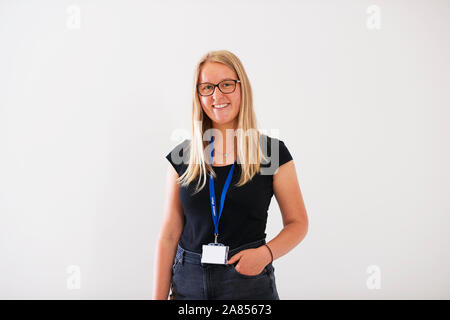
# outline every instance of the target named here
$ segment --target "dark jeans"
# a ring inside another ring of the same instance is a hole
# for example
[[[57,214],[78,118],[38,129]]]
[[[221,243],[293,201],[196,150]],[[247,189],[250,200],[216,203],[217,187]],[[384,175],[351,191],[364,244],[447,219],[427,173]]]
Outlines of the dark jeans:
[[[278,293],[276,287],[273,263],[269,263],[260,274],[253,276],[244,275],[235,271],[235,266],[238,262],[230,265],[206,264],[201,264],[201,254],[196,253],[183,249],[179,244],[178,246],[172,269],[172,290],[171,299],[178,300],[226,300],[230,299],[243,300],[247,299],[264,300],[279,300]],[[258,247],[265,244],[265,238],[261,240],[249,243],[229,251],[228,259],[241,250]]]

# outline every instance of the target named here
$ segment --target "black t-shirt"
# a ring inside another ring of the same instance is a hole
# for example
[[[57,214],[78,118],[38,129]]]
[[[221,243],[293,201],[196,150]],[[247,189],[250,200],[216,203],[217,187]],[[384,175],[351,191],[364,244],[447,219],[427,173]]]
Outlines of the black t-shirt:
[[[219,233],[218,242],[228,245],[231,250],[244,244],[266,238],[265,232],[269,206],[273,193],[273,175],[277,168],[293,158],[282,140],[263,135],[266,139],[261,139],[261,146],[264,154],[269,157],[269,161],[261,164],[262,171],[241,187],[234,186],[239,180],[241,172],[241,165],[236,162],[231,183],[228,190],[219,223]],[[184,249],[198,253],[202,253],[202,245],[214,242],[214,225],[212,217],[209,193],[209,175],[202,190],[193,195],[199,176],[186,187],[180,187],[179,197],[184,211],[185,224],[179,243]],[[188,166],[189,148],[190,140],[186,139],[175,147],[166,157],[180,176],[184,173]],[[212,166],[217,176],[214,180],[216,199],[216,211],[219,215],[220,199],[225,181],[232,165]]]

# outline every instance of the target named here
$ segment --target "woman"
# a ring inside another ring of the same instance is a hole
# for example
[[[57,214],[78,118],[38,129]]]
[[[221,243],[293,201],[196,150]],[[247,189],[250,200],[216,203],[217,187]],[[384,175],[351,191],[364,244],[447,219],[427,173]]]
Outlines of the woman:
[[[291,155],[283,142],[259,133],[253,108],[251,87],[241,61],[229,51],[214,51],[206,54],[198,63],[194,77],[194,94],[192,116],[192,140],[185,140],[173,149],[166,157],[169,161],[167,176],[164,220],[158,240],[154,272],[153,299],[167,299],[171,288],[170,299],[279,299],[272,262],[289,252],[306,236],[308,220]],[[280,208],[284,227],[274,239],[266,243],[265,230],[269,205],[274,193]]]

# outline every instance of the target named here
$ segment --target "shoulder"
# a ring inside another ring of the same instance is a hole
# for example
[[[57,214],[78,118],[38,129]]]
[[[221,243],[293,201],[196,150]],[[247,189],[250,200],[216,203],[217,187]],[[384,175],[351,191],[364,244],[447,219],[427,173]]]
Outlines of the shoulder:
[[[189,153],[189,149],[191,144],[191,140],[189,139],[185,139],[170,150],[170,152],[166,155],[166,159],[170,162],[175,169],[179,175],[183,168],[184,167],[188,164]]]
[[[260,145],[262,149],[263,154],[268,158],[268,161],[262,161],[261,164],[262,170],[264,170],[266,174],[274,174],[279,167],[293,159],[291,154],[284,141],[278,138],[272,137],[261,133],[260,140]]]
[[[184,139],[184,140],[173,147],[170,152],[176,152],[185,153],[190,146],[191,140],[189,139]]]
[[[278,138],[266,135],[267,134],[261,134],[260,137],[260,145],[263,146],[265,145],[266,147],[270,148],[272,145],[275,146],[278,144],[283,144],[284,146],[284,141]]]
[[[263,134],[261,134],[260,137],[260,145],[264,154],[269,157],[274,158],[283,158],[282,160],[287,160],[284,158],[289,157],[292,158],[288,149],[284,141],[280,139]]]

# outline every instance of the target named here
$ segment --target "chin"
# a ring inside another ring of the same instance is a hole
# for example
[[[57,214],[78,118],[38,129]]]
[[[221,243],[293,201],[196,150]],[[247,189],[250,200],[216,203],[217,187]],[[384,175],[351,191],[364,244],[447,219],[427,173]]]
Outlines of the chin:
[[[230,119],[225,120],[221,119],[213,119],[212,121],[216,124],[221,125],[225,125],[229,124],[231,125],[235,123],[237,124],[237,118],[232,118]]]

